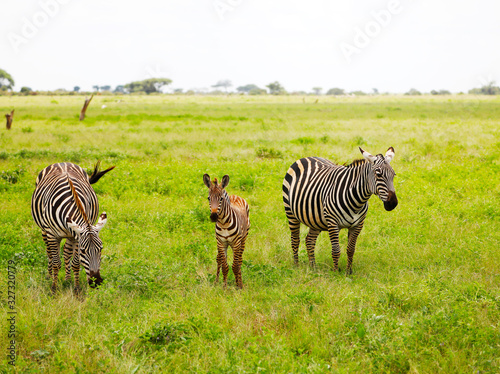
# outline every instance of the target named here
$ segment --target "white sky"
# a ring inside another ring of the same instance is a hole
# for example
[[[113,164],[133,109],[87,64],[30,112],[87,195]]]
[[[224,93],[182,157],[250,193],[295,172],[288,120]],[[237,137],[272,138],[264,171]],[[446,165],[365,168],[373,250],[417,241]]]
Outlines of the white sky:
[[[381,92],[404,92],[413,87],[427,92],[433,89],[447,89],[453,92],[465,91],[493,80],[500,82],[500,0],[354,0],[145,0],[132,2],[124,0],[2,0],[0,4],[0,66],[15,78],[17,91],[22,85],[41,90],[62,88],[71,89],[76,85],[87,91],[94,85],[116,85],[152,77],[166,77],[173,80],[172,88],[209,88],[220,79],[230,79],[235,87],[253,82],[262,87],[277,79],[288,91],[299,90],[311,91],[316,85],[326,90],[333,87],[370,92],[375,87]],[[355,47],[356,30],[368,28],[372,36],[364,47],[348,61],[340,47],[348,44]],[[389,21],[377,21],[373,14],[392,7],[396,9]],[[35,29],[25,26],[31,23],[38,24]],[[48,8],[41,4],[60,4]]]

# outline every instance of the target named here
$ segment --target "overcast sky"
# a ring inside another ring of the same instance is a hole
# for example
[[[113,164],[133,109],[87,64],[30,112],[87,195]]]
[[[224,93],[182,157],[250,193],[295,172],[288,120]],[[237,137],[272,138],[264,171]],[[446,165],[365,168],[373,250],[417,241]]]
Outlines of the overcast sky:
[[[76,85],[87,91],[94,85],[116,85],[152,77],[166,77],[173,80],[172,88],[194,89],[209,88],[221,79],[230,79],[235,87],[253,82],[262,87],[277,79],[288,91],[300,90],[311,91],[312,87],[323,87],[325,91],[333,87],[371,92],[373,87],[382,92],[405,92],[412,87],[427,92],[433,89],[447,89],[453,92],[465,91],[493,80],[500,82],[500,0],[459,1],[454,0],[144,0],[131,2],[122,0],[2,0],[0,4],[0,68],[9,72],[15,80],[17,90],[24,85],[39,90],[63,88],[71,90]]]

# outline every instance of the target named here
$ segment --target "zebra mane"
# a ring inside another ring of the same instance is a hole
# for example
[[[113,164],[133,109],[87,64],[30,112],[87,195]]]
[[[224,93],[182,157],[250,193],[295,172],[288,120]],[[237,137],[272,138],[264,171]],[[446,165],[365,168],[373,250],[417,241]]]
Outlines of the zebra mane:
[[[90,225],[89,220],[85,212],[82,204],[77,194],[77,192],[74,186],[69,177],[68,175],[67,177],[71,190],[73,196],[77,206],[84,219],[86,223]]]
[[[348,168],[353,168],[362,165],[366,163],[366,161],[363,157],[363,159],[358,159],[351,161],[353,162],[347,163],[345,163],[342,165]]]
[[[345,163],[342,165],[348,168],[353,168],[362,165],[366,163],[366,160],[363,158],[354,160],[350,163]],[[381,154],[378,154],[377,157],[379,156],[383,158],[385,157]]]

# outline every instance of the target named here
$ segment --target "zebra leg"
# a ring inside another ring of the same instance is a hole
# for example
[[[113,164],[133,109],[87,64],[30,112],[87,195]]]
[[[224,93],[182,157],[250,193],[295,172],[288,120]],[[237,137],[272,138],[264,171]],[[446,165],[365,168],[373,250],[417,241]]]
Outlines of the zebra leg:
[[[65,281],[67,281],[71,279],[71,260],[75,246],[75,242],[68,238],[67,237],[64,247],[63,251],[65,267]]]
[[[77,295],[80,291],[80,277],[79,279],[80,273],[80,267],[79,254],[78,243],[75,242],[74,252],[71,264],[74,276],[74,291]]]
[[[245,237],[241,239],[240,243],[233,248],[233,262],[232,269],[235,277],[236,283],[238,288],[242,289],[243,287],[241,271],[242,262],[242,258],[245,247],[246,237]]]
[[[321,231],[310,228],[309,232],[306,237],[306,247],[310,265],[313,270],[315,267],[315,246],[317,238]]]
[[[47,239],[47,233],[44,231],[42,231],[42,237],[44,242],[46,246],[46,250],[48,259],[48,274],[47,279],[51,279],[52,277],[52,269],[51,258],[49,250],[49,245]]]
[[[57,288],[58,274],[61,267],[60,254],[60,240],[49,233],[46,233],[47,246],[47,250],[51,267],[52,273],[53,282],[51,288],[54,293],[56,292]]]
[[[363,223],[362,223],[357,226],[349,228],[348,233],[348,237],[347,256],[347,260],[346,275],[348,275],[352,274],[352,265],[355,249],[357,238],[363,227]]]
[[[219,269],[222,268],[224,287],[228,286],[227,285],[227,277],[229,269],[229,266],[227,262],[227,251],[228,243],[226,242],[222,242],[218,236],[217,238],[217,247],[218,251],[217,260],[218,265],[216,282],[217,281],[218,283]]]
[[[293,254],[294,263],[298,266],[298,252],[300,240],[300,221],[297,220],[290,217],[288,217],[289,225],[289,227],[291,231],[291,242]]]
[[[334,265],[334,271],[338,271],[339,270],[338,263],[340,255],[339,234],[340,229],[336,223],[328,221],[328,230],[331,243],[332,247],[332,257]]]
[[[217,265],[217,270],[215,283],[218,283],[219,279],[220,270],[222,267],[222,265],[224,257],[224,247],[222,243],[220,241],[218,237],[216,237],[217,241],[217,255],[216,259]]]

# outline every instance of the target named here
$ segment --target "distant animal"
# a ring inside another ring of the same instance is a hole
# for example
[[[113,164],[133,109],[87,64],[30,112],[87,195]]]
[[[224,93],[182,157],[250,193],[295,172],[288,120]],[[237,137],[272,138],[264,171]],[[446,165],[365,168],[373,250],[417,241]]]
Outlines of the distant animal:
[[[232,268],[236,281],[238,287],[243,289],[243,285],[241,272],[242,258],[250,226],[249,215],[249,205],[244,199],[238,196],[234,195],[229,196],[225,189],[229,182],[229,176],[225,175],[219,185],[216,177],[212,183],[209,174],[204,174],[203,180],[209,191],[208,199],[211,213],[210,217],[212,222],[216,223],[215,230],[218,254],[217,255],[217,269],[216,282],[218,282],[220,270],[222,268],[224,287],[227,287],[227,277],[229,269],[227,261],[227,249],[230,245],[233,250],[233,263]]]
[[[335,164],[328,160],[316,157],[303,158],[292,164],[285,176],[282,188],[285,211],[291,232],[291,240],[294,262],[298,264],[298,251],[300,236],[300,224],[302,223],[309,227],[309,232],[306,238],[306,248],[311,267],[315,267],[315,256],[314,251],[317,238],[321,231],[328,231],[332,247],[332,255],[335,272],[338,268],[338,261],[340,256],[339,231],[344,228],[348,229],[347,263],[346,274],[352,274],[352,264],[357,238],[362,229],[368,209],[368,200],[374,193],[382,200],[387,211],[391,211],[397,206],[398,202],[393,182],[395,173],[390,163],[395,154],[393,147],[390,147],[384,156],[380,154],[374,156],[359,148],[364,158],[353,162],[347,166]]]
[[[80,290],[79,276],[80,264],[84,267],[89,284],[94,287],[102,283],[100,272],[101,253],[103,246],[99,233],[108,220],[105,211],[100,215],[97,224],[93,225],[98,218],[99,210],[98,199],[91,185],[95,183],[105,174],[114,168],[114,166],[103,171],[99,170],[100,163],[98,161],[90,178],[81,166],[71,163],[59,163],[50,165],[41,171],[37,177],[35,190],[32,197],[31,207],[32,215],[36,223],[42,230],[42,236],[46,245],[49,277],[53,278],[52,289],[54,293],[57,289],[58,273],[61,267],[60,252],[60,243],[62,239],[67,239],[64,246],[65,280],[71,280],[71,268],[73,269],[76,293]]]
[[[14,109],[9,113],[5,114],[6,120],[6,129],[9,130],[11,129],[12,124],[15,110]]]

